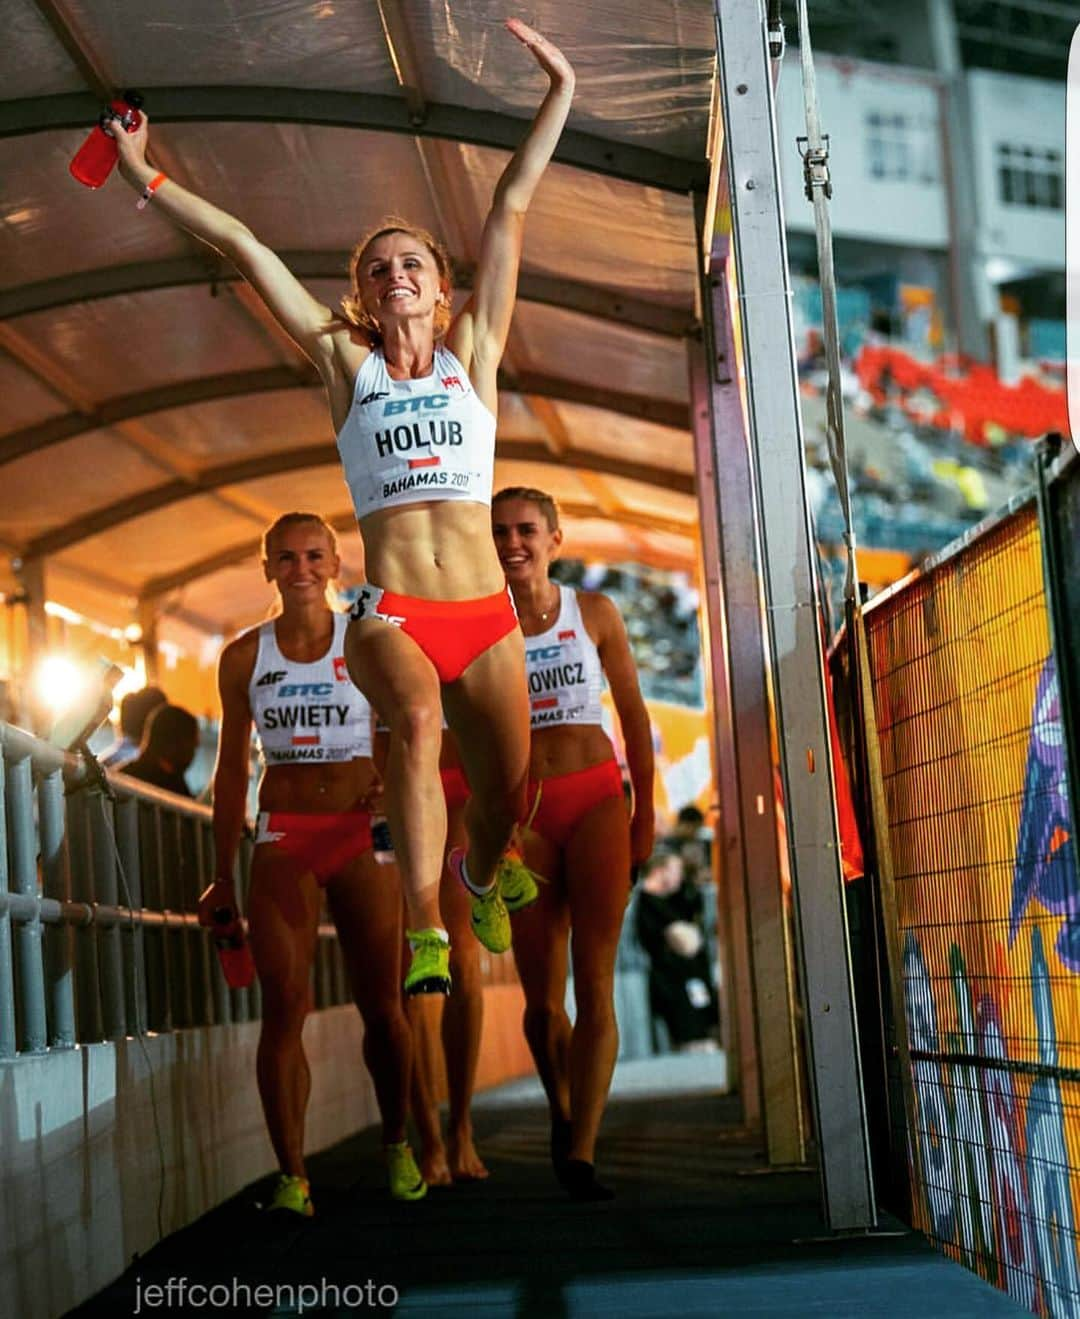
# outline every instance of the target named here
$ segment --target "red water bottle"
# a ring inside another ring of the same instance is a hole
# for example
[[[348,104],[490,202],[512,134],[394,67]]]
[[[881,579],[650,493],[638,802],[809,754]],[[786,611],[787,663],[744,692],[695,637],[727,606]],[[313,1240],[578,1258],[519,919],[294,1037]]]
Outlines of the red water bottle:
[[[231,907],[224,906],[213,909],[214,927],[212,937],[217,950],[224,977],[229,987],[235,989],[248,988],[254,981],[256,972],[253,958],[243,922]]]
[[[141,122],[139,111],[144,99],[137,93],[129,91],[112,101],[70,163],[69,169],[75,179],[89,188],[98,188],[105,182],[118,160],[118,151],[115,138],[109,134],[118,130],[133,131]],[[110,132],[105,131],[106,125],[110,126]]]

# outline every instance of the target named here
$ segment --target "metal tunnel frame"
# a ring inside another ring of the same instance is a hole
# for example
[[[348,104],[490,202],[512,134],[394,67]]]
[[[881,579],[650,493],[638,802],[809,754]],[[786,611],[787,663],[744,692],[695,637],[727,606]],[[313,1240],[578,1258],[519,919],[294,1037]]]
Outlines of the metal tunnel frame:
[[[785,812],[806,1067],[816,1126],[824,1216],[832,1230],[869,1229],[876,1217],[832,776],[811,531],[804,487],[804,458],[776,133],[774,88],[764,4],[759,0],[714,0],[724,155],[713,166],[725,170],[731,220],[730,255],[721,244],[715,253],[725,266],[711,269],[704,312],[714,353],[734,344],[726,299],[726,261],[735,260],[745,383],[747,452],[740,465],[750,481],[750,505],[731,465],[741,448],[742,408],[731,406],[737,363],[713,358],[712,425],[716,498],[731,691],[730,747],[719,746],[719,758],[735,755],[739,804],[725,802],[724,834],[739,834],[745,896],[749,934],[762,1106],[771,1164],[801,1158],[803,1143],[793,1005],[785,946],[786,926],[779,875],[770,863],[776,849],[768,726],[775,721]]]

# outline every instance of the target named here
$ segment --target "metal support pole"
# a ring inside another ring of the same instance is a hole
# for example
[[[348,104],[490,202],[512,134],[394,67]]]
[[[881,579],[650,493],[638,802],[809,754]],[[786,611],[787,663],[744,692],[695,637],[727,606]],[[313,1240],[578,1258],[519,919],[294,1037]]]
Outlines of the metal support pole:
[[[147,1004],[147,1019],[149,1030],[169,1032],[174,1028],[170,991],[170,965],[171,953],[168,920],[161,927],[146,938]],[[157,805],[141,803],[139,813],[140,879],[142,885],[144,905],[168,915],[166,908],[162,843],[161,813]]]
[[[168,930],[165,941],[169,946],[169,995],[174,1027],[187,1027],[194,1024],[192,1001],[191,954],[189,938],[185,926],[179,923]],[[170,913],[184,912],[183,857],[183,822],[180,817],[158,811],[163,848],[162,855],[164,890],[164,910]]]
[[[123,797],[116,804],[114,812],[118,859],[118,874],[122,901],[136,911],[143,906],[140,860],[139,803],[135,797]],[[124,961],[127,1020],[130,1034],[144,1035],[149,1029],[144,928],[139,924],[122,928],[122,946]]]
[[[38,788],[38,804],[43,896],[66,903],[71,897],[69,861],[64,803],[64,788],[61,770],[53,770],[40,776]],[[44,942],[49,1014],[49,1040],[52,1048],[73,1048],[76,1042],[74,995],[74,931],[65,924],[45,930]]]
[[[97,933],[94,929],[78,929],[75,934],[75,966],[77,1039],[81,1043],[97,1042],[104,1039],[98,969],[99,963]],[[80,790],[68,798],[68,824],[72,899],[91,905],[96,901],[93,880],[93,851],[90,815],[91,803],[88,791]]]
[[[728,285],[729,242],[720,236],[714,241],[704,306],[709,329],[713,466],[724,477],[715,485],[729,652],[731,716],[736,779],[729,789],[742,843],[766,1142],[771,1164],[801,1164],[806,1156],[802,1077],[798,1056],[789,919],[784,900],[776,817],[768,673],[769,663],[762,597],[749,443],[736,363],[735,326]]]
[[[30,896],[37,896],[37,843],[34,816],[32,768],[29,756],[25,755],[8,762],[6,781],[6,808],[10,831],[11,891]],[[46,1052],[48,1042],[45,1002],[42,926],[39,918],[17,923],[14,934],[20,1005],[20,1032],[22,1051],[26,1053]]]
[[[10,913],[6,909],[0,912],[0,1060],[14,1058],[17,1051],[17,1038],[14,1003],[14,972],[11,935],[12,925]],[[7,813],[6,805],[0,811],[0,892],[7,892],[10,886],[8,864]],[[0,804],[6,803],[6,759],[0,755]]]
[[[215,981],[221,978],[219,960],[205,931],[200,928],[196,933],[192,946],[195,980],[194,997],[198,1012],[197,1021],[202,1024],[213,1025],[218,1019],[215,1009]],[[196,911],[199,895],[211,882],[214,860],[214,851],[212,833],[209,827],[201,821],[191,820],[190,827],[193,849],[193,887],[185,904],[185,910]]]
[[[725,606],[724,565],[720,548],[719,489],[715,474],[718,443],[713,418],[708,351],[703,340],[688,341],[691,405],[703,564],[703,599],[711,677],[711,695],[720,812],[716,842],[720,871],[720,900],[726,929],[724,978],[727,1022],[733,1039],[724,1039],[730,1058],[731,1082],[741,1096],[744,1123],[753,1128],[763,1127],[762,1082],[753,995],[753,971],[748,928],[746,859],[742,834],[736,740],[730,685],[730,637]]]
[[[127,1033],[125,1002],[123,955],[119,926],[101,928],[97,933],[104,1032],[104,1038],[111,1040],[123,1039]],[[96,791],[90,796],[90,810],[94,884],[93,895],[95,902],[117,907],[119,898],[111,801]]]
[[[823,660],[811,559],[812,542],[804,486],[803,448],[778,163],[772,79],[763,9],[744,0],[714,0],[736,263],[739,282],[749,422],[754,463],[755,503],[763,551],[765,602],[793,884],[809,1070],[818,1131],[823,1203],[826,1220],[832,1229],[865,1228],[876,1221],[855,1014],[823,680]]]

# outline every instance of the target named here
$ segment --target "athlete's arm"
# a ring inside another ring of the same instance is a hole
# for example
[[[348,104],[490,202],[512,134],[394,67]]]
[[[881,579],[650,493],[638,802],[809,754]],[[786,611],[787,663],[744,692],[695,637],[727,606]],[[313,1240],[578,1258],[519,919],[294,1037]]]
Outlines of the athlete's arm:
[[[332,311],[309,293],[274,252],[258,240],[243,222],[199,197],[169,178],[153,192],[152,207],[226,257],[255,289],[279,323],[324,375],[333,366],[332,331],[342,327]],[[142,191],[159,171],[145,160],[148,143],[148,120],[144,113],[139,128],[130,133],[115,129],[121,175],[136,189]]]
[[[571,105],[575,80],[573,69],[560,50],[518,19],[506,23],[511,33],[529,49],[550,80],[550,87],[523,141],[519,145],[496,186],[492,206],[484,226],[472,297],[452,328],[447,344],[468,369],[479,394],[489,405],[494,403],[496,374],[509,331],[514,304],[523,239],[525,213],[558,142]]]
[[[654,838],[654,761],[651,724],[639,687],[638,678],[623,620],[613,602],[607,597],[598,593],[583,593],[579,598],[588,630],[595,639],[602,667],[607,678],[622,731],[633,792],[633,811],[631,819],[631,860],[634,865],[642,864],[651,855]]]
[[[213,779],[213,828],[215,851],[215,880],[199,898],[199,921],[211,925],[213,909],[224,906],[238,911],[233,875],[234,863],[245,823],[252,717],[247,693],[256,658],[257,634],[251,633],[238,638],[226,647],[219,660],[218,681],[222,710],[217,757]]]

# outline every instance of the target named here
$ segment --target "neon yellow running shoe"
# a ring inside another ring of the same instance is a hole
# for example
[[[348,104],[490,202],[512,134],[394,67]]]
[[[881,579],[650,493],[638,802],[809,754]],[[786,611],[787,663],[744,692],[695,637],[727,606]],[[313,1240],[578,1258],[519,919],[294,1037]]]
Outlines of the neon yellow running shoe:
[[[410,1147],[406,1140],[402,1142],[385,1146],[390,1192],[392,1198],[402,1201],[413,1201],[421,1199],[427,1194],[428,1187],[416,1163]]]
[[[500,859],[496,868],[496,879],[499,891],[508,912],[515,913],[532,904],[539,897],[538,882],[543,882],[542,877],[528,868],[518,850],[511,846]]]
[[[470,888],[465,878],[465,854],[462,848],[454,848],[448,853],[447,864],[450,872],[464,884],[471,900],[471,913],[470,922],[473,932],[482,945],[492,953],[499,954],[508,950],[513,939],[508,911],[499,890],[499,884],[496,880],[484,894],[477,894]]]
[[[418,931],[406,931],[406,936],[412,951],[412,959],[404,983],[404,991],[406,995],[434,993],[450,994],[451,980],[449,968],[449,941],[442,932],[432,927]]]
[[[289,1211],[305,1217],[313,1217],[314,1211],[308,1179],[296,1175],[280,1174],[270,1200],[266,1207],[267,1212],[281,1210]]]

